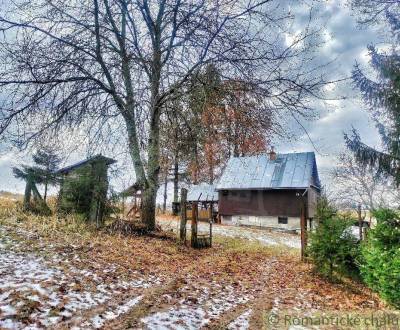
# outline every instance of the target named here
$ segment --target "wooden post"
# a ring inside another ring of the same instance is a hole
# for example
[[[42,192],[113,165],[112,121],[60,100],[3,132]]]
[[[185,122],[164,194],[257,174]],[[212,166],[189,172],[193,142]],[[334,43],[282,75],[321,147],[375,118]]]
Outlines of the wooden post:
[[[210,236],[210,247],[212,247],[212,220],[210,220],[209,224],[210,222],[210,234],[209,232]]]
[[[198,213],[198,204],[197,202],[193,202],[192,205],[192,212],[191,231],[191,245],[192,247],[196,247],[197,245],[197,231]]]
[[[212,245],[212,231],[213,215],[213,202],[210,202],[209,211],[209,216],[210,232],[210,248]]]
[[[301,260],[303,261],[305,260],[307,244],[307,211],[306,206],[307,208],[305,201],[303,201],[301,209],[301,256]]]
[[[185,244],[186,240],[186,232],[187,214],[186,210],[187,200],[187,189],[183,188],[181,190],[181,203],[180,222],[180,242]]]

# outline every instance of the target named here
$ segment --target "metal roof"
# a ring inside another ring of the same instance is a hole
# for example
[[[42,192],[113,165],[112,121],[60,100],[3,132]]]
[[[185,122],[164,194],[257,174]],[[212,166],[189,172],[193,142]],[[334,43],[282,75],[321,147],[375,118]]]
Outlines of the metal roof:
[[[61,174],[67,173],[75,169],[85,165],[89,163],[93,163],[99,161],[105,161],[106,165],[110,165],[117,162],[116,161],[116,160],[106,157],[100,154],[97,155],[90,158],[79,162],[69,166],[63,168],[57,171],[56,173],[63,173]]]
[[[218,192],[216,191],[216,187],[215,185],[205,184],[198,184],[200,185],[195,185],[191,186],[188,190],[187,199],[187,201],[192,202],[197,201],[201,202],[205,202],[218,201]]]
[[[217,190],[230,189],[285,189],[307,188],[312,185],[319,188],[320,184],[314,152],[304,152],[300,153],[278,154],[276,160],[270,160],[269,155],[261,155],[245,157],[234,157],[229,160],[221,178],[217,186]]]

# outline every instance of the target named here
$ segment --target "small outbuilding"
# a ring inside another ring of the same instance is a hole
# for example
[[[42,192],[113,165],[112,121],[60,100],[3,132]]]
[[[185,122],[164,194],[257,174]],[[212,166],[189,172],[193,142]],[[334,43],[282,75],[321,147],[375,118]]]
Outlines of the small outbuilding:
[[[208,184],[202,183],[204,184],[194,185],[188,188],[187,201],[189,204],[194,203],[198,203],[199,209],[198,214],[199,220],[209,220],[211,214],[213,219],[217,222],[218,220],[217,216],[218,214],[218,200],[219,196],[215,185]],[[190,205],[188,211],[188,217],[192,216],[191,215]],[[210,213],[210,207],[213,212]]]
[[[133,202],[126,215],[129,218],[139,219],[140,217],[141,208],[142,204],[142,198],[143,186],[139,182],[135,182],[135,183],[120,193],[120,195],[123,199],[123,205],[125,205],[125,199],[128,198],[132,198],[132,202]]]
[[[99,226],[103,225],[103,219],[107,197],[108,185],[108,167],[116,162],[116,160],[100,155],[95,156],[59,170],[56,172],[60,177],[60,190],[58,200],[58,211],[64,213],[75,213],[83,215],[85,219]]]
[[[291,230],[300,230],[300,218],[303,211],[306,219],[312,219],[314,216],[318,197],[320,196],[321,186],[314,152],[279,154],[272,152],[268,154],[246,157],[235,157],[230,159],[216,188],[219,194],[219,213],[222,223],[229,224],[244,225]]]

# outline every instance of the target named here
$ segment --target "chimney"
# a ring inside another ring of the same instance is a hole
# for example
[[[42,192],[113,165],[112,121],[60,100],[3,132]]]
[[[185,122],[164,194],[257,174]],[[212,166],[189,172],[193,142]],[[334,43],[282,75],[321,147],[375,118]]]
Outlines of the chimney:
[[[271,151],[269,153],[269,158],[271,161],[275,161],[277,157],[277,153],[274,151],[274,147],[272,145],[271,147]]]

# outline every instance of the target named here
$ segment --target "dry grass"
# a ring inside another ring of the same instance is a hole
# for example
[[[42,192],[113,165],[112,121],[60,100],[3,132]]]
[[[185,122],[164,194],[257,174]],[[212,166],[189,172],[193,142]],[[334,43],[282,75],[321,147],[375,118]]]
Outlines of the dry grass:
[[[0,199],[0,224],[15,227],[22,228],[25,230],[50,239],[56,239],[62,237],[67,240],[69,239],[80,242],[80,240],[85,241],[96,235],[94,228],[89,227],[82,219],[76,216],[69,215],[65,217],[60,217],[55,214],[48,216],[44,216],[22,211],[22,203],[18,201],[17,202],[4,199]],[[49,204],[52,205],[51,201]]]
[[[213,248],[197,250],[178,244],[170,234],[169,238],[111,233],[106,230],[97,231],[93,228],[87,226],[81,219],[71,216],[60,218],[55,215],[46,217],[23,213],[16,203],[0,200],[0,224],[15,229],[18,237],[18,230],[24,230],[33,235],[19,237],[29,247],[28,251],[39,250],[38,246],[51,248],[40,248],[40,253],[54,253],[69,250],[74,254],[78,254],[81,260],[95,260],[101,264],[112,264],[118,266],[118,273],[123,276],[137,270],[141,274],[162,276],[166,281],[163,286],[149,290],[139,305],[132,310],[132,314],[115,324],[115,328],[138,327],[140,318],[165,307],[160,299],[163,294],[173,295],[179,287],[215,281],[224,285],[240,285],[250,288],[259,288],[258,295],[246,308],[252,308],[254,312],[251,320],[252,328],[259,328],[264,322],[264,316],[270,310],[276,296],[282,299],[281,308],[288,309],[296,307],[302,310],[307,303],[319,309],[334,310],[362,310],[366,308],[382,309],[380,301],[361,285],[356,283],[351,285],[333,284],[315,275],[309,265],[300,262],[297,255],[291,254],[290,250],[277,246],[267,247],[255,241],[215,236],[213,238]],[[233,319],[244,311],[244,307],[239,307],[209,326],[214,329],[223,329]],[[300,288],[304,295],[298,296]],[[189,276],[194,282],[187,282]]]

